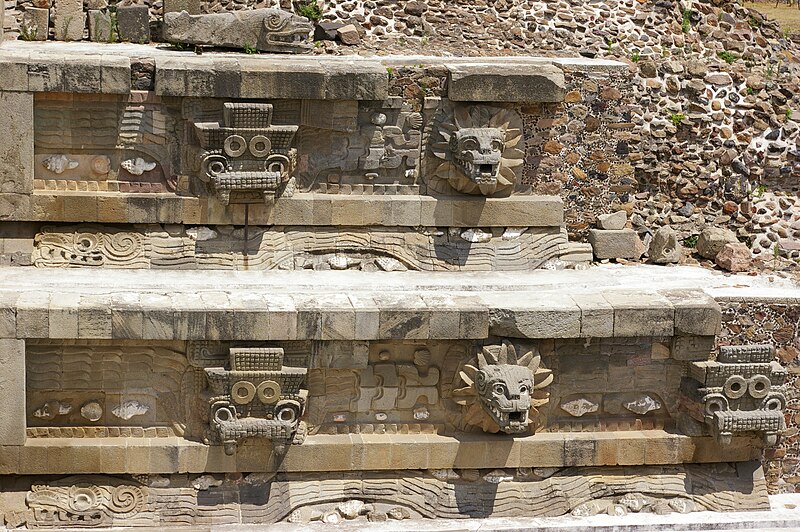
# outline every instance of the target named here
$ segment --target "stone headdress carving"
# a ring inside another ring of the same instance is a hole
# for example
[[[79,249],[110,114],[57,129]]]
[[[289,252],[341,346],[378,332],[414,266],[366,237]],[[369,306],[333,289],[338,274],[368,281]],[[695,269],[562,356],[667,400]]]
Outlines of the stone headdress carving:
[[[515,347],[507,341],[501,345],[485,346],[477,355],[477,366],[466,364],[460,373],[460,378],[467,386],[452,391],[458,404],[468,407],[464,415],[464,421],[470,425],[478,426],[486,432],[520,433],[526,431],[531,423],[538,417],[538,408],[549,402],[549,393],[544,390],[554,379],[551,370],[540,367],[541,357],[530,350],[518,359]]]
[[[524,153],[518,147],[522,139],[523,124],[520,116],[515,110],[481,105],[457,105],[450,111],[441,110],[435,119],[430,147],[435,158],[431,161],[435,166],[428,173],[428,186],[436,192],[447,193],[453,190],[469,194],[496,195],[509,195],[520,178]]]

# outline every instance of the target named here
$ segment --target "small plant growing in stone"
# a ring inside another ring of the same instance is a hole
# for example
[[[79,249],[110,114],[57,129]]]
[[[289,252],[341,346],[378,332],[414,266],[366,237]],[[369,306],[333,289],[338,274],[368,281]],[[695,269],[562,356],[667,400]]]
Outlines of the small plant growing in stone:
[[[778,265],[780,258],[780,248],[778,243],[775,243],[773,247],[773,269],[777,270]]]
[[[388,76],[389,80],[391,80],[393,78],[394,74],[394,69],[391,67],[386,67],[386,69]]]
[[[786,119],[789,120],[791,119],[793,114],[793,110],[791,109],[786,109],[785,114]]]
[[[693,14],[693,11],[689,9],[683,9],[681,28],[684,33],[688,33],[691,29],[691,18]]]
[[[110,12],[110,27],[109,38],[108,43],[115,43],[119,41],[118,22],[117,14],[115,10]]]
[[[763,195],[766,191],[767,189],[766,185],[762,184],[758,184],[760,185],[757,185],[753,192],[753,196],[755,197],[759,197]]]
[[[731,64],[737,60],[738,58],[735,54],[727,50],[723,51],[717,53],[718,57],[724,61],[729,64]]]
[[[37,25],[31,24],[27,21],[23,20],[19,27],[20,33],[20,39],[27,41],[31,41],[35,40],[38,30]]]
[[[255,46],[249,45],[245,45],[242,50],[245,54],[258,54],[261,52]]]
[[[306,0],[299,3],[296,8],[296,12],[300,15],[309,19],[314,22],[318,22],[322,17],[322,10],[318,5],[315,0]]]
[[[682,245],[687,248],[695,248],[697,244],[699,237],[699,235],[691,235],[683,240]]]
[[[630,58],[632,62],[639,62],[640,58],[640,54],[639,52],[635,52],[631,54]]]
[[[748,18],[748,23],[751,28],[756,29],[760,28],[761,26],[761,21],[756,17],[752,15],[751,14]]]
[[[672,113],[669,118],[672,123],[676,126],[680,125],[685,119],[686,115],[682,113]]]

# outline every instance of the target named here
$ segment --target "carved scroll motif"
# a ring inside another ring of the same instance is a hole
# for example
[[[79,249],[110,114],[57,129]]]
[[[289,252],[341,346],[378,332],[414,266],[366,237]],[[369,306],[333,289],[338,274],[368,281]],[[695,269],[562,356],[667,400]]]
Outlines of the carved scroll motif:
[[[33,264],[38,267],[77,267],[94,266],[140,268],[147,267],[149,262],[145,235],[137,232],[125,232],[102,229],[92,226],[79,226],[71,228],[44,227],[34,240]]]

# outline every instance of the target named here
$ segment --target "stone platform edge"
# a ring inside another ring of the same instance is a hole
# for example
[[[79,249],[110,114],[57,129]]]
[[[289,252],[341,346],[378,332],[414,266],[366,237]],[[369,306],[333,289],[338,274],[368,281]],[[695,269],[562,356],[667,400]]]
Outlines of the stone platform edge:
[[[543,227],[560,228],[563,222],[563,202],[559,196],[520,195],[503,198],[423,196],[419,195],[347,195],[315,193],[297,193],[290,197],[277,198],[272,204],[252,203],[247,208],[247,222],[251,225],[349,226],[422,227]],[[0,199],[16,206],[1,219],[8,221],[28,221],[85,223],[180,223],[190,225],[245,225],[245,204],[223,205],[215,200],[158,193],[59,192],[55,194],[35,191],[32,195],[10,193],[0,194]]]
[[[761,449],[751,437],[735,437],[730,445],[722,448],[709,437],[691,437],[659,430],[558,433],[540,433],[527,437],[515,437],[467,434],[456,437],[433,434],[356,434],[308,436],[303,445],[290,446],[285,455],[278,458],[266,443],[244,442],[234,456],[225,455],[222,446],[210,446],[176,437],[154,438],[117,437],[113,438],[29,438],[22,446],[0,446],[0,474],[91,474],[101,470],[106,474],[139,474],[251,472],[312,472],[447,469],[469,469],[538,467],[674,465],[684,463],[738,462],[757,459]]]
[[[39,43],[15,41],[6,43],[0,50],[0,91],[126,94],[131,91],[131,63],[145,59],[155,61],[155,93],[164,96],[277,99],[344,100],[384,100],[388,95],[389,76],[393,68],[408,66],[446,69],[448,76],[447,96],[455,101],[530,102],[561,102],[566,94],[564,71],[594,72],[601,74],[626,71],[628,66],[615,61],[568,58],[555,59],[536,57],[451,58],[427,56],[349,57],[328,57],[273,55],[250,56],[230,53],[209,53],[198,56],[191,51],[181,52],[165,47],[92,43]]]
[[[491,335],[534,339],[557,338],[692,337],[710,349],[721,326],[721,311],[714,299],[699,290],[631,291],[570,294],[541,294],[534,291],[501,291],[462,293],[405,291],[385,294],[378,289],[342,291],[335,293],[315,292],[306,287],[293,293],[277,291],[270,287],[182,292],[165,282],[163,288],[146,290],[130,284],[125,270],[114,270],[94,287],[91,294],[47,283],[53,271],[36,270],[31,273],[42,281],[37,288],[0,291],[0,338],[43,339],[277,341],[306,340],[471,339],[483,339]],[[684,360],[698,355],[689,348],[685,356],[676,348],[673,356]],[[208,271],[209,287],[218,286],[214,278],[227,273]]]

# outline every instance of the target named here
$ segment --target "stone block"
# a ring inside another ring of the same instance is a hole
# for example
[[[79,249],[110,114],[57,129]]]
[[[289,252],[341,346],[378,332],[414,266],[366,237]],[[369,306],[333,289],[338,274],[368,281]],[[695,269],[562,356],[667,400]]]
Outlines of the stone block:
[[[85,22],[85,14],[83,10],[83,0],[55,0],[53,20],[55,39],[63,41],[77,41],[82,40],[84,32]]]
[[[88,17],[89,37],[91,41],[98,42],[110,42],[112,38],[112,20],[109,12],[101,10],[88,10]]]
[[[624,229],[627,222],[627,215],[625,211],[615,211],[617,212],[606,214],[601,214],[597,216],[597,226],[599,229],[610,230],[619,230]]]
[[[46,8],[27,7],[23,13],[20,29],[23,38],[27,40],[44,41],[48,38],[50,14],[50,10]]]
[[[736,273],[748,271],[752,264],[752,254],[746,245],[737,241],[736,243],[726,243],[714,259],[715,263],[720,267],[728,271]]]
[[[149,9],[147,5],[132,5],[130,6],[117,6],[117,23],[120,40],[125,42],[140,43],[150,43]]]
[[[644,251],[644,246],[636,232],[630,229],[614,230],[604,230],[590,229],[588,239],[593,248],[596,259],[610,259],[615,258],[636,259],[640,258]]]
[[[738,243],[735,232],[725,228],[715,227],[707,227],[702,231],[697,240],[696,249],[699,254],[705,258],[713,260],[726,244],[731,243]]]
[[[17,328],[16,337],[21,338],[47,338],[49,333],[48,317],[50,297],[50,293],[46,291],[36,292],[25,292],[21,294],[16,304],[16,318]]]
[[[704,292],[699,290],[672,290],[659,292],[669,300],[675,311],[674,326],[676,335],[685,336],[711,336],[719,334],[721,329],[721,309],[715,300]]]
[[[566,94],[564,74],[560,68],[547,63],[531,64],[516,64],[512,63],[496,64],[483,63],[467,64],[446,65],[450,73],[448,84],[448,98],[453,101],[524,102],[562,102]]]
[[[677,263],[681,259],[682,253],[682,247],[677,238],[677,235],[673,229],[668,226],[663,226],[656,231],[650,244],[648,252],[649,260],[654,263],[658,264]]]
[[[670,336],[674,335],[674,309],[668,299],[660,295],[641,292],[634,293],[618,292],[606,292],[602,295],[612,306],[614,313],[614,337]]]
[[[614,321],[613,308],[609,302],[599,294],[593,294],[586,293],[571,296],[573,300],[580,309],[581,321],[580,336],[586,338],[605,338],[613,336],[613,327]]]
[[[486,294],[483,298],[489,305],[489,328],[492,335],[522,338],[575,338],[580,336],[581,324],[581,309],[569,296],[552,294],[543,299],[540,294],[529,292],[518,292],[513,294],[494,293]]]
[[[195,15],[200,14],[200,10],[201,4],[200,0],[164,0],[163,11],[164,14],[172,12],[178,12],[185,11],[191,15]]]
[[[3,133],[0,137],[0,190],[5,193],[28,194],[33,191],[34,157],[33,144],[34,131],[33,114],[33,94],[29,93],[7,92],[0,92],[0,116],[4,117]],[[8,205],[10,215],[16,209],[18,205]],[[0,208],[0,217],[4,216],[6,209]]]
[[[15,339],[0,339],[0,366],[3,370],[0,374],[0,400],[3,405],[3,415],[0,419],[0,445],[24,445],[26,438],[25,349],[25,341]]]

